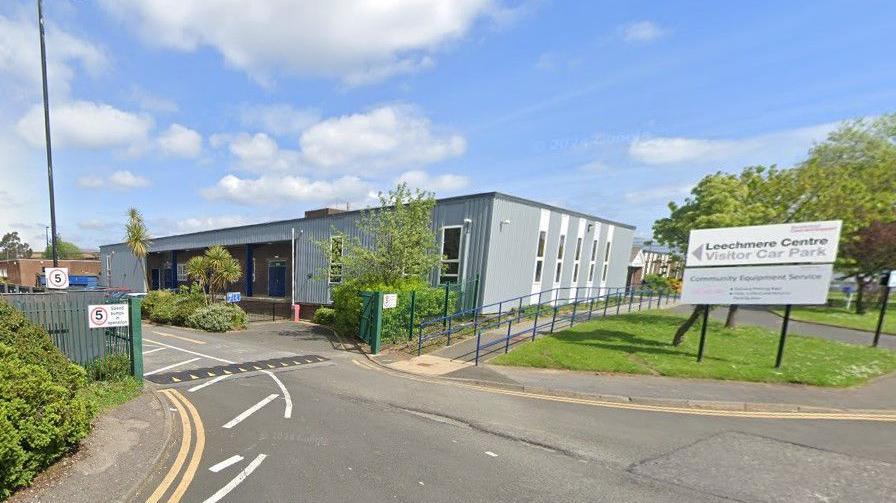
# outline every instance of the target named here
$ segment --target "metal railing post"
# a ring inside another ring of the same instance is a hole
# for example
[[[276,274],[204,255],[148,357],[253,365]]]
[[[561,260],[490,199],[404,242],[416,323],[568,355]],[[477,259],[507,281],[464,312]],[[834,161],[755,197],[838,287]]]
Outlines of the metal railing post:
[[[518,323],[521,319],[523,301],[523,297],[520,297],[518,306],[517,317],[517,321]]]
[[[592,296],[590,299],[589,305],[588,320],[591,320],[592,318],[594,301],[594,297]]]
[[[448,315],[448,310],[449,288],[449,284],[445,284],[445,292],[443,306],[443,329],[448,324],[446,319]]]
[[[480,354],[481,338],[481,330],[477,330],[476,335],[476,343],[475,360],[474,365],[478,366]]]
[[[619,288],[617,288],[616,297],[617,306],[616,313],[618,315],[620,314],[621,304],[623,296],[622,297],[621,292]]]
[[[554,305],[553,307],[552,305],[553,310],[553,314],[551,324],[551,328],[550,332],[553,334],[554,332],[557,314],[558,310],[558,306]]]
[[[512,323],[512,319],[508,321],[508,325],[507,332],[505,340],[505,352],[506,354],[509,350],[509,345]]]
[[[576,295],[576,298],[573,303],[573,309],[571,314],[570,323],[571,328],[574,324],[577,308],[578,301]]]
[[[605,300],[603,312],[603,317],[607,317],[607,311],[609,303],[609,288],[607,288],[607,291],[605,295]]]
[[[648,298],[648,309],[651,309],[652,307],[652,303],[653,293],[652,289],[649,293]]]
[[[412,341],[413,335],[415,316],[415,306],[416,290],[411,292],[410,311],[408,331],[409,335],[408,339]]]
[[[141,307],[142,299],[138,297],[129,297],[128,301],[129,305],[129,320],[130,344],[129,351],[131,354],[131,374],[136,378],[142,382],[143,378],[143,363],[142,340],[142,318]]]
[[[532,340],[534,341],[536,337],[537,329],[538,325],[538,321],[540,310],[541,305],[537,303],[536,311],[534,319],[532,334]]]

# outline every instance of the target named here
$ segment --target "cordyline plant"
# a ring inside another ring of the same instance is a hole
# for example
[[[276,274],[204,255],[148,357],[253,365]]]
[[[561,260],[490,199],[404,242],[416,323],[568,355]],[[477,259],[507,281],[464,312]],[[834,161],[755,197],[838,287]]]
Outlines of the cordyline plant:
[[[126,235],[124,241],[135,257],[140,268],[144,292],[148,290],[148,283],[145,270],[145,258],[149,252],[150,244],[150,236],[142,216],[140,212],[135,208],[130,208],[127,213],[128,215],[128,220],[125,226]]]
[[[204,254],[190,259],[186,265],[187,275],[195,281],[206,294],[206,304],[216,301],[216,293],[225,291],[229,283],[238,281],[242,274],[238,261],[223,247],[218,244],[207,249]]]

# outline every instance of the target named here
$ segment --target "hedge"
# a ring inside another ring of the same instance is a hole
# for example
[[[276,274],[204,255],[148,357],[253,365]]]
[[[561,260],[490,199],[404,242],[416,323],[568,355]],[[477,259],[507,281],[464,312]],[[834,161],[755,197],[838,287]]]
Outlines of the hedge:
[[[14,489],[28,484],[34,476],[58,459],[88,434],[93,411],[83,392],[87,384],[87,375],[84,369],[69,362],[55,346],[45,330],[29,321],[25,316],[4,301],[0,301],[0,500],[8,497]]]
[[[331,326],[334,324],[336,316],[336,311],[332,308],[322,307],[318,307],[314,312],[312,320],[315,323],[322,325]]]
[[[219,303],[207,305],[205,295],[197,285],[183,286],[176,292],[164,290],[155,290],[147,293],[142,304],[143,316],[151,321],[161,324],[190,327],[213,332],[223,332],[228,330],[244,328],[247,321],[247,317],[244,311],[236,305]]]

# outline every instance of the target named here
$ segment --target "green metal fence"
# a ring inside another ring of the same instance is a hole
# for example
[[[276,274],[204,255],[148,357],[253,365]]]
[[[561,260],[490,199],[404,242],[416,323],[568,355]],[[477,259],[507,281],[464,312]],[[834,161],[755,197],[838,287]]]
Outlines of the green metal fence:
[[[137,297],[124,296],[117,292],[91,291],[73,291],[57,293],[4,294],[0,297],[21,311],[33,322],[46,330],[55,344],[71,361],[90,368],[102,378],[106,368],[111,366],[110,359],[127,357],[130,374],[141,379],[143,373],[142,350],[141,299]],[[98,304],[128,304],[129,327],[90,328],[88,322],[88,306]]]

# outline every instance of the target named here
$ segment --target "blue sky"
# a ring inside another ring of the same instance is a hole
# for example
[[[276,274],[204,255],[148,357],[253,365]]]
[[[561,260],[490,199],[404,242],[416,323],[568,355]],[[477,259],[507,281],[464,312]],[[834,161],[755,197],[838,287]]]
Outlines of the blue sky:
[[[886,2],[582,2],[458,0],[333,1],[269,0],[208,2],[179,0],[47,0],[45,5],[59,233],[87,248],[121,240],[125,210],[132,205],[143,211],[155,236],[301,215],[306,210],[330,205],[364,207],[375,193],[403,180],[443,196],[498,190],[634,224],[645,237],[670,200],[680,200],[703,174],[757,164],[792,165],[842,120],[896,111],[896,68],[891,62],[896,4]],[[0,14],[0,233],[15,229],[41,248],[48,217],[36,15],[34,1],[3,1]]]

